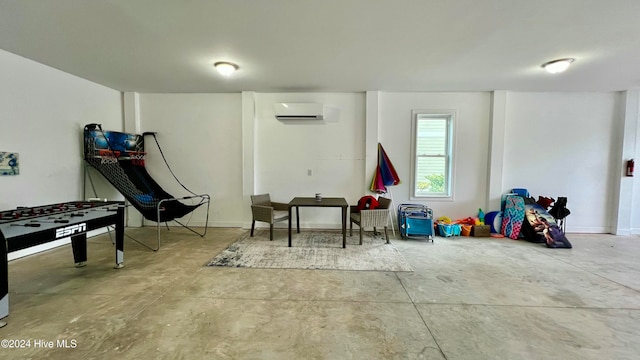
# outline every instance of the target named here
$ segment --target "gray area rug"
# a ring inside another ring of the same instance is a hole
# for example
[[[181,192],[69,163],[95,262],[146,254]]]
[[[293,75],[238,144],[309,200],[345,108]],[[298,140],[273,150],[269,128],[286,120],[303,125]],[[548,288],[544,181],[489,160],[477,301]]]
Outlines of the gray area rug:
[[[207,266],[291,269],[369,270],[374,271],[413,271],[410,265],[398,250],[391,244],[386,244],[383,236],[364,233],[363,245],[358,245],[358,236],[356,231],[352,237],[347,236],[347,247],[342,249],[342,236],[340,232],[317,231],[304,231],[298,234],[294,232],[292,242],[292,248],[288,247],[287,235],[282,236],[282,231],[276,230],[275,240],[269,241],[269,231],[261,230],[255,232],[254,237],[250,237],[248,232],[209,262]]]

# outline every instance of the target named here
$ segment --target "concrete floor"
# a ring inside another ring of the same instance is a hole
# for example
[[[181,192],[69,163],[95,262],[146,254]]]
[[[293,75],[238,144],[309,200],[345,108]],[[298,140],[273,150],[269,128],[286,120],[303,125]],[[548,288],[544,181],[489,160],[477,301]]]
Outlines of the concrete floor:
[[[173,228],[156,254],[127,239],[125,243],[125,268],[114,270],[114,250],[107,235],[89,238],[87,267],[75,268],[69,246],[9,262],[10,313],[6,327],[0,329],[0,339],[30,340],[30,348],[0,348],[0,359],[339,359],[640,359],[640,236],[569,234],[575,249],[548,249],[541,245],[503,239],[475,238],[436,238],[434,244],[416,240],[391,240],[413,267],[415,272],[392,272],[211,268],[202,266],[241,235],[244,230],[212,228],[204,239]],[[127,229],[127,235],[154,240],[155,228]],[[275,237],[286,237],[286,231],[276,230]],[[52,340],[53,348],[44,347]]]

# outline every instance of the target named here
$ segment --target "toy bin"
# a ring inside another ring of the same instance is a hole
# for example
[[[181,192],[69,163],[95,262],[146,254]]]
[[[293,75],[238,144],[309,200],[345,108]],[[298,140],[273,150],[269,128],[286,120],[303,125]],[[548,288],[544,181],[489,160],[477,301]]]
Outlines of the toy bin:
[[[438,224],[438,229],[440,236],[447,237],[460,236],[461,234],[461,228],[460,224]]]

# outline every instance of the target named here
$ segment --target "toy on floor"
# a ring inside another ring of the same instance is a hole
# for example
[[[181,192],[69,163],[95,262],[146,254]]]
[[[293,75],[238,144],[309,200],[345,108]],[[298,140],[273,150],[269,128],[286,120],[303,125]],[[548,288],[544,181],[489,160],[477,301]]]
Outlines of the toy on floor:
[[[525,213],[526,220],[523,224],[522,229],[523,234],[526,240],[538,243],[546,243],[547,246],[551,248],[572,248],[571,244],[556,222],[553,216],[537,203],[525,204]]]
[[[514,194],[506,196],[505,202],[505,206],[502,219],[502,235],[503,235],[512,239],[518,239],[524,219],[524,197]]]

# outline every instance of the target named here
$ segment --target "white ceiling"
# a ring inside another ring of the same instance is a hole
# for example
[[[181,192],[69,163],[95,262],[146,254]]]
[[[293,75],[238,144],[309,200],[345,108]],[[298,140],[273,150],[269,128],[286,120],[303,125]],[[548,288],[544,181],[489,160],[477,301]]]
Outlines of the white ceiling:
[[[27,0],[0,0],[0,48],[117,90],[145,92],[237,92],[245,90],[264,92],[349,91],[475,91],[498,90],[533,91],[615,91],[640,87],[640,0],[327,0],[63,0],[49,1]],[[577,59],[567,73],[555,75],[546,74],[540,67],[544,61],[572,56]],[[223,78],[214,71],[212,64],[217,61],[230,61],[238,64],[240,69],[232,78]]]

